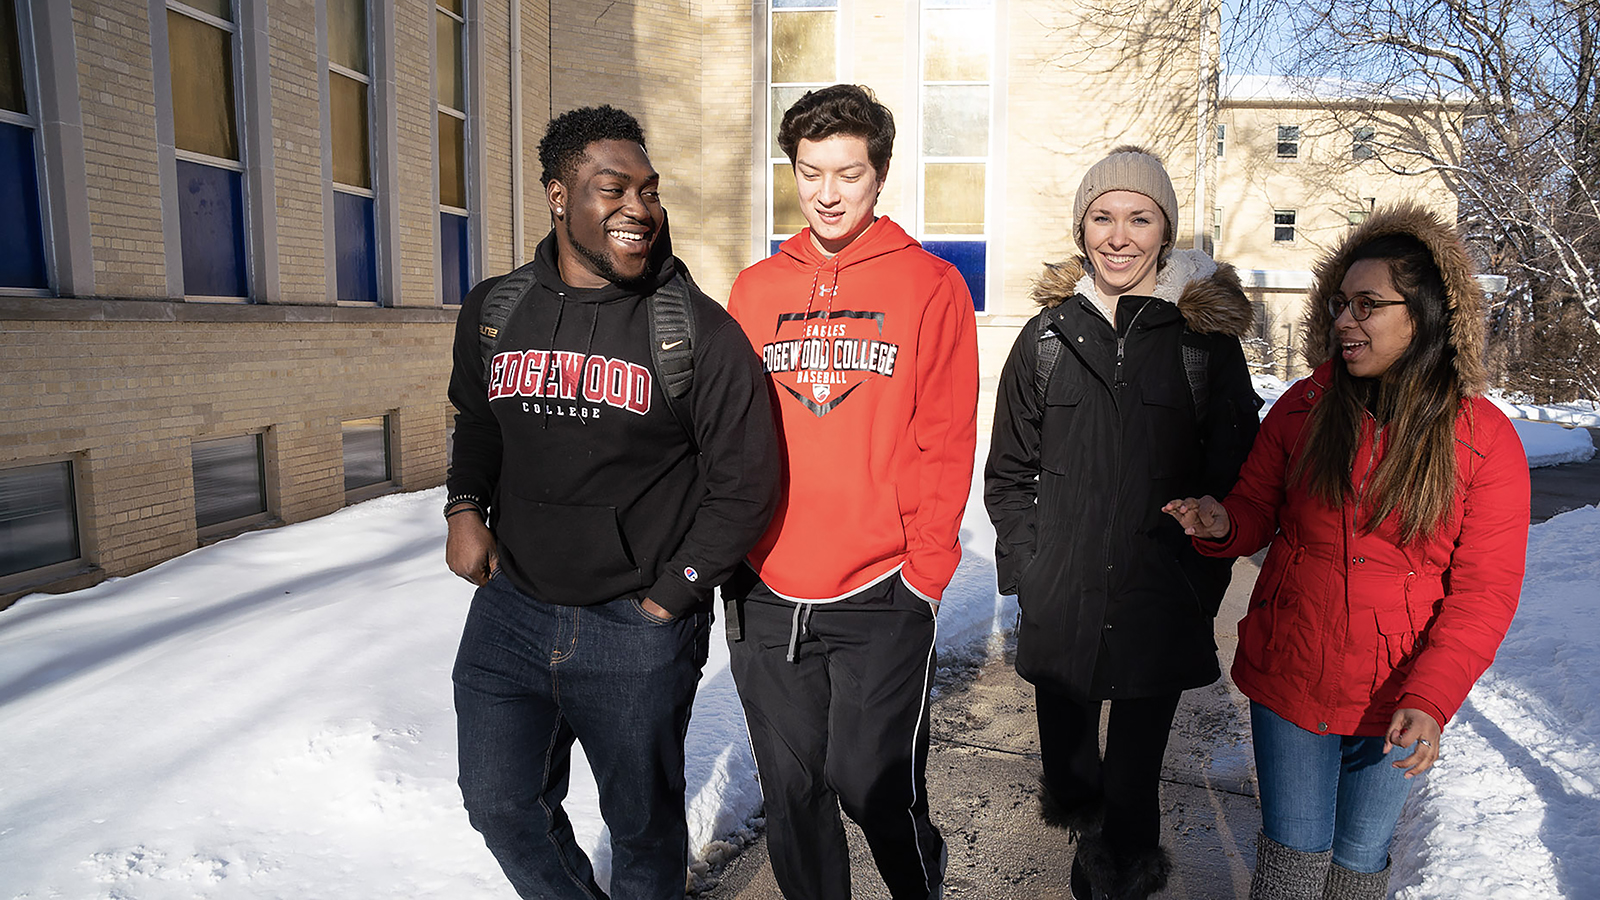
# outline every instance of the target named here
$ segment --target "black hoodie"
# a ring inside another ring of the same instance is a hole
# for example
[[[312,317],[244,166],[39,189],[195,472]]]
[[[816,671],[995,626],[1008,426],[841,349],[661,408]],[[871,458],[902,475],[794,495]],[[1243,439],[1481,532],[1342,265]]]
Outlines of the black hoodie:
[[[537,283],[505,324],[489,376],[484,371],[478,333],[482,302],[500,277],[483,280],[463,300],[456,328],[449,396],[457,411],[448,493],[487,499],[501,567],[519,590],[541,601],[572,606],[647,597],[677,616],[704,604],[761,535],[776,505],[779,467],[768,396],[759,361],[744,334],[723,308],[688,283],[695,320],[693,388],[687,404],[693,437],[679,424],[654,370],[647,305],[656,289],[675,278],[687,279],[663,229],[642,283],[586,289],[568,287],[558,273],[554,234],[540,243],[533,262]]]

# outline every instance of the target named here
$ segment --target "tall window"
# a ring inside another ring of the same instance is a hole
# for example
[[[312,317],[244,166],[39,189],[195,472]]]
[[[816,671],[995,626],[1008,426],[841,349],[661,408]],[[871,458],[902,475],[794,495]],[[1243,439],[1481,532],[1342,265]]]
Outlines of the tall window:
[[[372,175],[372,89],[367,0],[327,0],[330,117],[333,166],[337,299],[341,301],[378,302],[376,258],[375,203]]]
[[[1220,123],[1215,126],[1215,156],[1220,159],[1225,157],[1226,143],[1226,124]]]
[[[1282,158],[1296,158],[1299,154],[1300,128],[1296,125],[1278,125],[1277,130],[1277,157]]]
[[[169,0],[167,14],[169,55],[176,153],[184,290],[188,296],[237,298],[248,296],[248,268],[246,263],[244,165],[238,129],[236,79],[239,31],[232,0]]]
[[[0,248],[0,288],[42,289],[48,287],[42,217],[40,211],[37,147],[36,139],[39,123],[25,83],[21,33],[16,0],[0,0]]]
[[[467,172],[467,134],[464,0],[439,0],[436,6],[436,65],[440,250],[443,303],[458,305],[469,288],[469,278]]]
[[[835,83],[837,76],[838,0],[772,0],[769,9],[769,125],[768,130],[770,185],[767,200],[769,252],[773,252],[784,239],[801,231],[806,225],[800,211],[796,185],[789,160],[778,144],[777,135],[784,114],[797,99],[808,91]]]
[[[74,560],[80,556],[79,533],[71,462],[55,462],[0,470],[0,578],[14,574]]]
[[[977,311],[985,309],[986,251],[986,189],[991,121],[991,65],[994,19],[991,0],[923,0],[921,19],[922,118],[920,231],[925,249],[952,262],[964,276]]]
[[[1291,242],[1295,240],[1295,234],[1297,214],[1295,210],[1280,210],[1274,210],[1274,242]]]
[[[1375,137],[1375,126],[1358,126],[1352,130],[1352,144],[1351,157],[1355,162],[1376,157],[1376,149],[1374,145]]]

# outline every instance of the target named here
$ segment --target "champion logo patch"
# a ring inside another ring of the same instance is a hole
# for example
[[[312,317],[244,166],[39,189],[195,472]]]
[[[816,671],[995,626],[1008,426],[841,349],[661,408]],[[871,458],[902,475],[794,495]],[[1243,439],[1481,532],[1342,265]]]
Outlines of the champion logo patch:
[[[698,572],[692,567],[684,567],[683,574],[687,581],[692,582],[696,582],[698,579]]]

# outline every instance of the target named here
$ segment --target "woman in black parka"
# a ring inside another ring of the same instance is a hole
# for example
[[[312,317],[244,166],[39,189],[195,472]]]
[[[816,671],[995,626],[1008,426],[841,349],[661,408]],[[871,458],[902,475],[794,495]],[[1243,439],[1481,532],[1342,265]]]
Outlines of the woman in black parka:
[[[1016,666],[1036,688],[1045,820],[1080,835],[1071,875],[1075,897],[1142,898],[1163,888],[1171,865],[1159,839],[1158,777],[1171,724],[1181,692],[1219,679],[1212,624],[1229,580],[1232,561],[1201,558],[1161,505],[1171,498],[1229,489],[1259,427],[1256,397],[1238,338],[1250,328],[1251,309],[1234,271],[1198,250],[1174,250],[1177,198],[1160,160],[1139,147],[1120,147],[1089,170],[1075,195],[1075,235],[1082,257],[1046,268],[1033,291],[1043,310],[1024,327],[1002,371],[991,448],[985,471],[985,504],[997,531],[996,561],[1001,592],[1017,594],[1021,610]],[[1098,741],[1101,704],[1113,700],[1103,760]]]

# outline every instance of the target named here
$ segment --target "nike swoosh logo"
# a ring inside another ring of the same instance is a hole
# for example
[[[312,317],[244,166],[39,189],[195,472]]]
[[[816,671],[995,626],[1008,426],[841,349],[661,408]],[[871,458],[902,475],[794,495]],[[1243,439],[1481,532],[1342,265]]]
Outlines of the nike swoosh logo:
[[[685,341],[681,339],[673,342],[661,342],[661,349],[665,351],[674,349]]]

